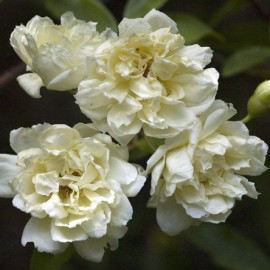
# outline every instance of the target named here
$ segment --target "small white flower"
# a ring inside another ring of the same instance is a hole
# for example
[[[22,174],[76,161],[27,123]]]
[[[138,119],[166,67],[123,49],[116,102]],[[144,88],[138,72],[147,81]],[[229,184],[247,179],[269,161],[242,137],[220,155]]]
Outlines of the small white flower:
[[[127,222],[131,219],[133,210],[128,198],[137,194],[145,182],[145,178],[140,168],[127,162],[128,158],[127,148],[113,143],[110,136],[98,132],[90,125],[78,124],[73,128],[63,125],[53,125],[46,124],[11,131],[10,139],[12,147],[18,156],[0,155],[0,192],[3,197],[14,197],[13,205],[23,211],[32,215],[24,230],[22,238],[22,245],[32,241],[39,251],[44,252],[58,253],[64,251],[71,241],[79,254],[86,259],[99,262],[103,256],[104,250],[108,245],[113,250],[117,248],[119,239],[127,232]]]
[[[176,24],[166,15],[153,9],[144,18],[134,19],[124,19],[119,25],[119,38],[107,40],[97,48],[95,56],[91,64],[88,79],[80,83],[76,96],[76,101],[83,113],[87,115],[101,131],[108,132],[122,144],[127,144],[142,128],[147,136],[162,138],[173,137],[183,130],[193,127],[195,120],[195,116],[205,111],[213,103],[218,85],[218,72],[212,68],[204,69],[206,65],[210,63],[212,56],[211,49],[197,45],[185,46],[183,37],[177,33]]]
[[[40,97],[39,88],[44,85],[49,89],[62,91],[74,89],[78,87],[79,82],[87,77],[87,62],[93,55],[97,46],[105,39],[106,32],[100,35],[96,30],[96,23],[92,22],[86,22],[76,19],[70,11],[61,16],[61,25],[55,25],[52,20],[47,17],[43,17],[36,16],[28,22],[26,26],[17,26],[11,35],[10,41],[12,46],[20,58],[26,63],[28,69],[34,73],[27,73],[18,77],[18,81],[27,93],[34,97]]]
[[[171,235],[177,234],[190,226],[204,222],[210,222],[215,223],[224,222],[231,212],[236,200],[240,200],[244,194],[256,199],[258,194],[253,183],[249,182],[243,175],[258,175],[266,170],[264,163],[268,147],[263,141],[254,136],[250,136],[246,127],[242,122],[227,121],[231,116],[235,114],[235,110],[218,99],[198,120],[195,128],[190,132],[186,131],[173,138],[167,139],[164,145],[160,146],[149,160],[147,170],[152,173],[151,188],[151,198],[148,206],[157,208],[157,221],[162,230]]]

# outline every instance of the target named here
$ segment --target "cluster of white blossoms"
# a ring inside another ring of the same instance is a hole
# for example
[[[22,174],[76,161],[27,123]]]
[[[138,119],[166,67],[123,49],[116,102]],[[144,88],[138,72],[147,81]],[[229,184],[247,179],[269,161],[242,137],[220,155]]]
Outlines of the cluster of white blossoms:
[[[235,114],[235,110],[220,100],[216,100],[209,109],[198,118],[196,126],[193,130],[184,132],[173,138],[167,139],[164,145],[160,146],[148,161],[147,168],[152,174],[150,207],[157,207],[157,221],[162,230],[171,235],[177,234],[190,226],[205,222],[217,223],[224,222],[230,213],[235,201],[241,199],[244,194],[256,199],[258,194],[253,183],[249,182],[243,175],[257,176],[266,170],[264,164],[268,146],[256,136],[249,136],[246,126],[241,122],[227,121],[231,116]]]
[[[124,19],[119,25],[119,39],[109,40],[97,48],[91,67],[91,72],[88,79],[79,84],[76,100],[83,113],[87,115],[100,130],[109,133],[121,143],[126,144],[142,129],[147,136],[158,138],[166,138],[175,136],[181,131],[192,127],[195,122],[195,116],[206,110],[214,100],[218,84],[218,73],[214,68],[203,69],[211,61],[212,51],[208,48],[201,47],[197,45],[185,46],[183,37],[177,33],[176,24],[169,18],[163,14],[153,10],[141,19]]]
[[[117,248],[119,239],[125,235],[127,222],[131,219],[133,210],[128,198],[136,196],[145,183],[147,175],[151,176],[151,191],[148,205],[157,209],[157,221],[162,230],[170,235],[174,235],[191,226],[204,222],[218,223],[225,221],[234,205],[244,194],[256,199],[258,194],[253,184],[242,175],[258,175],[266,170],[264,164],[268,146],[256,136],[250,136],[244,123],[229,120],[236,112],[234,108],[215,98],[218,87],[218,72],[213,68],[204,68],[211,62],[212,52],[210,48],[197,45],[186,46],[183,38],[179,33],[175,22],[162,12],[152,10],[142,18],[121,20],[118,35],[109,29],[101,33],[96,31],[96,23],[77,20],[70,11],[61,17],[61,25],[56,25],[48,18],[35,17],[25,26],[18,26],[11,35],[11,44],[30,72],[18,77],[18,82],[31,97],[40,97],[40,89],[43,85],[48,89],[62,91],[74,90],[76,102],[84,114],[90,118],[91,124],[77,124],[72,128],[65,125],[54,125],[44,124],[12,131],[10,137],[11,146],[17,155],[0,154],[0,196],[13,197],[13,205],[32,216],[23,232],[22,243],[32,242],[39,251],[58,253],[64,251],[71,242],[81,256],[92,261],[101,261],[105,247]],[[146,137],[165,139],[148,160],[146,170],[135,164],[129,163],[128,147],[130,142],[136,147],[136,140]]]
[[[26,73],[18,78],[20,85],[30,94],[34,97],[40,97],[40,88],[43,84],[49,89],[62,91],[66,90],[77,89],[76,102],[84,114],[89,117],[98,129],[109,134],[122,144],[128,144],[142,129],[147,136],[162,138],[173,137],[183,130],[194,127],[196,117],[208,108],[214,100],[218,86],[218,72],[213,68],[203,69],[212,59],[212,52],[210,48],[197,45],[185,46],[184,39],[178,32],[176,23],[164,14],[153,9],[144,18],[136,19],[124,19],[119,25],[119,36],[108,29],[99,35],[96,30],[96,24],[92,22],[88,23],[75,19],[72,13],[65,13],[61,18],[61,25],[57,26],[48,18],[35,17],[25,26],[18,26],[11,35],[11,44],[19,56],[33,73]]]
[[[87,77],[88,71],[87,60],[93,56],[98,45],[105,41],[113,32],[108,30],[100,34],[96,31],[96,23],[92,22],[86,22],[76,19],[70,11],[61,16],[61,25],[55,25],[52,20],[47,17],[43,18],[36,16],[25,25],[17,26],[10,36],[10,43],[18,55],[27,65],[27,70],[33,72],[24,74],[18,77],[18,82],[29,95],[36,98],[40,97],[40,88],[45,85],[48,89],[62,91],[71,90],[77,88],[79,83]]]
[[[137,166],[128,163],[128,148],[113,143],[111,137],[101,133],[86,124],[78,124],[73,128],[63,125],[54,125],[45,124],[26,128],[20,128],[11,132],[10,139],[11,146],[18,155],[0,155],[0,166],[1,182],[9,179],[10,188],[5,185],[5,197],[13,197],[13,205],[23,211],[32,215],[23,232],[22,243],[33,242],[39,251],[58,253],[64,251],[70,242],[73,242],[75,248],[82,257],[94,261],[100,261],[103,255],[105,247],[109,244],[111,249],[116,249],[118,245],[118,239],[124,236],[127,230],[126,224],[132,217],[132,207],[127,197],[138,195],[137,194],[145,182],[145,176],[141,175],[142,170]]]

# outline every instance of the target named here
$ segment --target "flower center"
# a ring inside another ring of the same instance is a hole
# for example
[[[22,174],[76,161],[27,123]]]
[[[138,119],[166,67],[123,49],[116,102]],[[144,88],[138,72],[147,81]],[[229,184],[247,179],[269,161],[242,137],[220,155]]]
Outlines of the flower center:
[[[70,187],[66,186],[64,186],[60,185],[59,188],[59,197],[62,199],[66,199],[70,196],[73,191]]]

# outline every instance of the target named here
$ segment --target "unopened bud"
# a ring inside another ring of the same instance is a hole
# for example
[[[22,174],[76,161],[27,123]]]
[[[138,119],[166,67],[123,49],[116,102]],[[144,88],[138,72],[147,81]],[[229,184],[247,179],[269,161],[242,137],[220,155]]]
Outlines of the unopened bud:
[[[270,111],[270,80],[268,80],[258,85],[253,94],[249,99],[248,102],[247,107],[248,111],[248,115],[250,119],[263,116],[264,115]]]

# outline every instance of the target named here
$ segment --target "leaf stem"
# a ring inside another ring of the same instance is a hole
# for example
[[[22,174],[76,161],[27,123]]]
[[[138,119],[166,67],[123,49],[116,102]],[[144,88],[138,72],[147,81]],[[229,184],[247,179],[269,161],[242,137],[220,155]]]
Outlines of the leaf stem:
[[[244,124],[248,123],[252,118],[249,114],[241,120]]]
[[[156,151],[156,147],[152,144],[148,137],[144,134],[144,137],[145,141],[152,151],[155,152]]]

